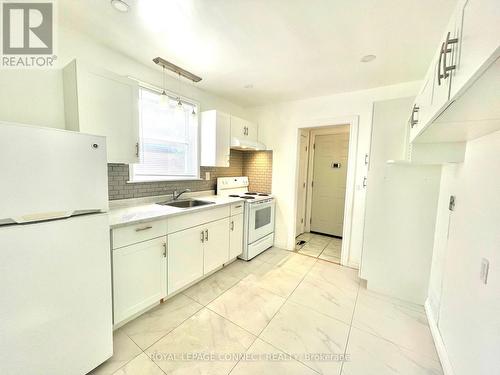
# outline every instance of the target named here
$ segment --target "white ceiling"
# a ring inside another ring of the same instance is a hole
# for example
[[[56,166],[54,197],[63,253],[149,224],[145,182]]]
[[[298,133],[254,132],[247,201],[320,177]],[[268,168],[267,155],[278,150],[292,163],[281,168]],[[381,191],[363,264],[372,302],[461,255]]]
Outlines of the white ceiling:
[[[126,0],[131,6],[129,13],[120,13],[113,9],[108,0],[59,0],[59,20],[64,26],[84,32],[98,41],[150,66],[152,57],[160,56],[202,77],[199,85],[204,89],[246,106],[356,90],[422,79],[428,66],[457,0],[130,0]],[[359,58],[368,54],[377,54],[377,59],[370,63],[361,63]],[[254,85],[250,90],[243,87],[249,84]]]

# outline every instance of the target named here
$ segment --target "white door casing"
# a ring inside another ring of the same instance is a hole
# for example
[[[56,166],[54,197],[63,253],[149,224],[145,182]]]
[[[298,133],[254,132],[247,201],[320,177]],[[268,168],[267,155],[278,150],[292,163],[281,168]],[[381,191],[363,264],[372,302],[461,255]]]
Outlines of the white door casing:
[[[296,236],[302,234],[305,230],[305,222],[307,186],[307,169],[309,150],[309,131],[302,130],[300,133],[299,150],[299,162],[297,194],[297,204],[296,227]]]

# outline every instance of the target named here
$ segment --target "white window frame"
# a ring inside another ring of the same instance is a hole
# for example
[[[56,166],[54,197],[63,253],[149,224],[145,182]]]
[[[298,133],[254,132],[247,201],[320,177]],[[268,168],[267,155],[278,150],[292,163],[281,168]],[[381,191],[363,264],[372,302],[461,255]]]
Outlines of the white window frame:
[[[160,182],[163,181],[190,181],[201,180],[200,171],[201,154],[200,153],[200,121],[199,110],[200,106],[198,102],[189,98],[182,96],[167,90],[165,90],[166,94],[172,99],[180,98],[181,102],[195,107],[196,115],[196,134],[197,132],[196,141],[197,143],[195,151],[196,155],[195,159],[196,165],[196,172],[194,176],[176,175],[152,176],[136,176],[133,163],[129,165],[129,179],[128,183]],[[163,90],[155,86],[139,81],[140,90],[145,89],[160,94],[164,91]],[[142,139],[140,136],[140,146],[142,146]]]

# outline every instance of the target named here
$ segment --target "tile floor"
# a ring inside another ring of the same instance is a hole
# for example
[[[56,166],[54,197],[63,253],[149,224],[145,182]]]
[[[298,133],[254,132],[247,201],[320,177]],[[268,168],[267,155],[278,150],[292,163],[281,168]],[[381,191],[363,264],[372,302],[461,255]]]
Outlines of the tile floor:
[[[93,371],[93,375],[114,374],[127,375],[202,374],[213,375],[222,374],[241,375],[254,374],[291,375],[324,374],[369,375],[401,374],[408,375],[443,374],[422,307],[386,297],[367,291],[359,282],[357,271],[315,258],[275,248],[271,248],[250,262],[237,261],[117,330],[114,335],[115,355]]]
[[[340,264],[341,260],[341,255],[342,239],[313,233],[304,233],[296,237],[297,241],[303,240],[306,243],[302,245],[297,245],[296,251],[299,253],[321,259]]]

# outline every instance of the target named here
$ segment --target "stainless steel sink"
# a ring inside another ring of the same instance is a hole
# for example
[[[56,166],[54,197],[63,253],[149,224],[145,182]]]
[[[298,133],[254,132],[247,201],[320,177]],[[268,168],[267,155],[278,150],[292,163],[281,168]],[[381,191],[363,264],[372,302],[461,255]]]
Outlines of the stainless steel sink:
[[[180,208],[189,208],[207,205],[211,204],[215,204],[215,202],[197,200],[193,199],[188,199],[190,200],[174,200],[158,203],[156,204],[170,206]]]

